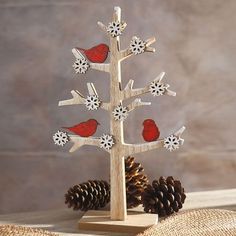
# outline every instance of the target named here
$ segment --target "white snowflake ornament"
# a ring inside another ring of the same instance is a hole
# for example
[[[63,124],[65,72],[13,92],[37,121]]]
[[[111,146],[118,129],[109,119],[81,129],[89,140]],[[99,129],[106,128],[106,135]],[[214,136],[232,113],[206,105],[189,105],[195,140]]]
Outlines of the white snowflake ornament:
[[[114,141],[112,135],[104,134],[100,137],[100,147],[106,150],[110,150],[114,144]]]
[[[165,92],[167,88],[167,85],[164,84],[158,81],[154,81],[150,84],[149,89],[150,92],[153,96],[157,96],[164,95]]]
[[[89,65],[88,61],[84,58],[77,58],[73,65],[73,67],[77,74],[78,73],[85,74],[87,71],[89,67]]]
[[[69,138],[66,132],[65,132],[58,130],[53,136],[54,143],[59,146],[64,146],[69,140]]]
[[[143,53],[145,51],[146,43],[142,40],[139,38],[135,36],[134,36],[131,41],[129,48],[131,52],[135,55]]]
[[[171,152],[179,148],[179,146],[183,143],[183,139],[181,139],[178,137],[174,135],[171,135],[165,138],[164,139],[164,147]]]
[[[114,22],[111,22],[108,24],[107,31],[112,37],[116,37],[121,35],[126,25],[126,23],[117,21],[112,21]]]
[[[101,102],[98,97],[97,95],[91,95],[87,96],[87,97],[85,101],[86,108],[89,110],[97,110],[100,106]]]
[[[113,113],[114,119],[120,121],[124,121],[128,116],[128,109],[127,107],[123,107],[121,104],[116,107],[115,108],[112,113]]]

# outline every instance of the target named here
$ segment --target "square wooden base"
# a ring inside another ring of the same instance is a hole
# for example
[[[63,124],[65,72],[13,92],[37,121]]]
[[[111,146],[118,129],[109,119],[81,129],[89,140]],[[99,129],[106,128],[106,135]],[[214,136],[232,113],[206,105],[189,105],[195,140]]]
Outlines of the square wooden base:
[[[132,211],[128,211],[128,215],[126,220],[124,221],[119,221],[111,220],[110,217],[110,212],[108,211],[89,211],[85,213],[85,214],[79,221],[79,229],[81,230],[96,231],[111,232],[130,233],[139,233],[151,226],[158,223],[158,215],[154,214],[150,214],[139,212]]]

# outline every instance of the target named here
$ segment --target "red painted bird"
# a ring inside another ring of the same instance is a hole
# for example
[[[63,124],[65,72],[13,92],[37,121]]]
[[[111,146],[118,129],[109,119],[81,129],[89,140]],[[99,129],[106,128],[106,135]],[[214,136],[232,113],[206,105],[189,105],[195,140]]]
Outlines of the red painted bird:
[[[108,55],[109,49],[109,47],[105,44],[100,44],[98,45],[93,47],[89,49],[77,48],[79,47],[75,48],[83,52],[85,56],[86,56],[88,60],[94,63],[103,63],[106,59]]]
[[[145,119],[147,120],[144,120],[143,124],[144,128],[142,134],[143,137],[145,141],[150,142],[155,141],[159,138],[160,134],[160,132],[157,125],[156,124],[154,120],[150,119]]]
[[[95,119],[89,119],[88,121],[82,122],[71,127],[62,127],[66,129],[67,129],[76,134],[82,137],[88,137],[93,135],[96,131],[99,124]]]

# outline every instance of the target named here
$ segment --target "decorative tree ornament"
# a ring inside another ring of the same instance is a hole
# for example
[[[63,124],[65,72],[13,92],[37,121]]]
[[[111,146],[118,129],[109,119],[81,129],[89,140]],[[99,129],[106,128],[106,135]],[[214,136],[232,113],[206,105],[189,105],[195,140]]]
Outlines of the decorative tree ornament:
[[[77,58],[74,64],[73,65],[74,70],[75,68],[76,73],[78,73],[85,74],[87,71],[89,67],[89,65],[88,61],[84,58]]]
[[[168,86],[167,85],[162,83],[158,81],[153,81],[150,85],[149,89],[150,93],[154,96],[157,96],[164,95],[165,92]]]
[[[126,223],[127,213],[125,179],[125,171],[124,158],[135,154],[157,149],[164,147],[170,147],[162,139],[158,139],[155,141],[139,143],[138,144],[126,143],[124,139],[124,130],[122,122],[117,122],[114,118],[113,109],[124,102],[138,96],[141,96],[149,92],[149,85],[142,88],[132,89],[134,80],[130,80],[123,90],[122,82],[121,63],[122,62],[134,55],[145,52],[155,52],[155,49],[151,46],[155,41],[154,37],[148,39],[144,41],[134,36],[131,43],[127,48],[122,49],[120,45],[122,45],[121,40],[119,36],[126,25],[125,23],[121,23],[121,9],[115,6],[112,20],[108,27],[101,22],[98,22],[98,26],[108,35],[110,41],[109,48],[111,55],[109,63],[89,63],[90,69],[101,71],[110,75],[110,101],[104,102],[99,100],[93,84],[89,83],[87,84],[90,97],[89,95],[86,99],[78,90],[71,90],[72,98],[70,99],[59,102],[59,106],[68,105],[76,105],[85,104],[88,110],[96,110],[99,106],[110,114],[110,134],[105,134],[100,137],[80,137],[76,135],[69,135],[70,140],[73,144],[69,152],[73,152],[85,145],[90,145],[100,147],[109,153],[110,157],[110,183],[111,189],[110,216],[111,220],[122,222]],[[150,105],[150,102],[143,102],[139,97],[128,104],[127,108],[129,115],[132,111],[141,106]],[[184,125],[172,134],[179,139],[185,129]],[[73,47],[72,52],[77,59],[83,58],[82,53],[77,49]],[[175,96],[173,91],[168,90],[164,95]],[[164,74],[163,71],[157,78],[162,78]],[[182,144],[180,138],[178,143],[178,144]]]
[[[89,61],[95,63],[103,63],[106,59],[108,55],[109,49],[109,47],[105,44],[99,44],[89,49],[77,48],[75,48],[83,52]]]
[[[126,26],[126,23],[124,22],[117,21],[113,21],[109,23],[107,28],[107,32],[113,37],[116,37],[121,35],[123,31]]]
[[[145,41],[144,41],[139,38],[135,36],[132,39],[129,47],[131,52],[135,55],[140,54],[145,52],[145,49],[146,45]]]
[[[87,96],[85,103],[86,106],[88,110],[97,110],[100,106],[101,102],[98,97],[97,95],[91,95]]]
[[[89,137],[93,135],[96,131],[99,124],[96,119],[89,119],[88,121],[82,122],[71,127],[62,127],[66,129],[67,129],[75,134],[80,136],[83,137]]]
[[[160,134],[160,133],[159,129],[154,120],[150,119],[146,119],[145,121],[144,119],[143,125],[144,127],[142,133],[143,138],[146,142],[150,142],[155,141],[159,138]]]
[[[58,130],[53,136],[54,143],[59,146],[64,146],[69,140],[69,138],[66,132],[65,132]]]
[[[179,148],[179,147],[181,143],[181,139],[178,137],[174,135],[171,135],[165,138],[164,139],[164,147],[171,152],[172,151],[173,151]]]
[[[113,113],[114,119],[120,121],[124,121],[128,116],[128,108],[123,106],[121,104],[116,107],[115,108],[112,113]]]
[[[100,147],[106,150],[110,150],[114,144],[114,141],[112,135],[104,134],[100,137]]]

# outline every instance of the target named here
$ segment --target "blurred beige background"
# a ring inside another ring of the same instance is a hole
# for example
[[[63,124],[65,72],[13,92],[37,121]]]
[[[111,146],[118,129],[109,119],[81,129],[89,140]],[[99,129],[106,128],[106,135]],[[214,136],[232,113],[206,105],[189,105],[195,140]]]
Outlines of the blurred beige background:
[[[194,1],[184,0],[115,1],[103,0],[98,1],[54,0],[49,1],[37,0],[12,0],[6,1],[0,0],[0,102],[1,106],[0,139],[0,213],[39,210],[64,207],[64,194],[70,186],[91,179],[109,179],[109,156],[99,148],[85,146],[75,153],[68,154],[69,144],[64,148],[59,148],[53,144],[52,135],[60,126],[69,126],[89,118],[95,118],[101,123],[97,135],[108,132],[109,125],[108,115],[103,111],[89,112],[82,106],[57,107],[57,101],[70,98],[70,89],[77,89],[86,94],[86,82],[93,82],[104,101],[109,99],[108,89],[109,79],[107,74],[90,70],[85,76],[79,76],[74,73],[72,66],[74,59],[70,49],[75,46],[87,48],[102,42],[108,43],[107,38],[95,23],[100,20],[106,23],[110,21],[114,5],[120,5],[123,10],[122,14],[128,25],[122,39],[122,46],[127,47],[133,34],[145,38],[154,36],[158,39],[155,45],[157,54],[145,54],[131,58],[122,64],[122,72],[123,86],[131,78],[135,80],[135,88],[144,86],[162,71],[166,72],[165,80],[171,85],[171,89],[177,92],[177,98],[165,96],[156,99],[148,95],[143,96],[144,101],[152,101],[153,105],[135,110],[125,122],[125,141],[136,143],[141,141],[142,121],[146,118],[155,119],[160,128],[162,137],[167,135],[184,124],[188,127],[184,134],[185,144],[179,151],[170,153],[165,150],[157,150],[138,155],[137,160],[141,162],[151,180],[162,175],[172,175],[181,180],[187,191],[230,188],[236,187],[235,179],[236,167],[235,130],[236,110],[235,79],[236,57],[236,0],[198,0]]]

